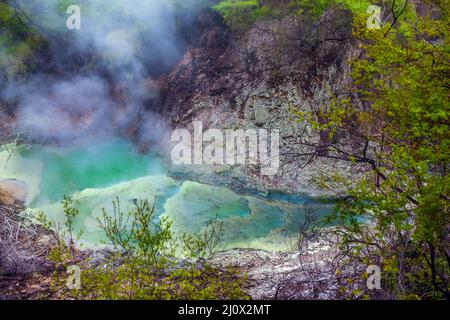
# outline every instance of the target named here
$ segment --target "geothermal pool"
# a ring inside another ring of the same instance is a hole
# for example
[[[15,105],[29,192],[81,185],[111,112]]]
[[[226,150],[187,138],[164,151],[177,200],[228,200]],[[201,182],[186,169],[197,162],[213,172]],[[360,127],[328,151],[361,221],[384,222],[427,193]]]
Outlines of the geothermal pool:
[[[170,176],[163,157],[152,153],[145,155],[136,152],[133,144],[124,140],[115,139],[107,142],[95,143],[68,148],[34,146],[29,149],[22,147],[15,148],[11,154],[7,151],[0,152],[0,179],[14,179],[24,181],[28,187],[28,213],[35,214],[41,210],[49,217],[64,224],[64,218],[61,201],[64,195],[71,195],[80,213],[75,222],[75,228],[85,230],[82,238],[84,245],[94,245],[105,239],[103,232],[98,228],[96,218],[101,216],[103,207],[112,213],[112,200],[119,197],[123,211],[132,206],[134,199],[157,199],[157,207],[158,215],[167,215],[173,222],[174,233],[189,232],[199,232],[212,220],[217,218],[223,220],[225,225],[224,248],[254,248],[275,251],[288,250],[295,245],[295,235],[306,208],[311,208],[321,215],[329,214],[334,206],[304,196],[275,194],[264,197],[238,194],[224,187],[203,184]]]

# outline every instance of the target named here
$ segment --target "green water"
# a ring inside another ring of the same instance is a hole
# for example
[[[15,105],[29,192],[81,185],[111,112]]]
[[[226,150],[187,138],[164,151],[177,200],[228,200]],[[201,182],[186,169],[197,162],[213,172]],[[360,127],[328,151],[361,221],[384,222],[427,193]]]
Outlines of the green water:
[[[35,147],[19,153],[25,159],[39,160],[43,165],[42,178],[40,184],[41,193],[31,204],[33,206],[48,202],[57,202],[65,195],[70,195],[75,192],[90,188],[106,187],[119,182],[130,180],[143,176],[158,174],[165,171],[162,161],[153,155],[144,155],[136,152],[134,146],[129,142],[117,139],[98,144],[83,145],[71,148]]]
[[[64,195],[71,195],[80,213],[75,223],[76,228],[85,230],[82,239],[89,244],[95,244],[106,237],[98,227],[97,219],[101,214],[103,208],[112,213],[112,200],[119,196],[122,209],[132,207],[134,199],[147,198],[156,199],[158,214],[168,216],[173,222],[173,228],[176,233],[189,232],[198,233],[211,221],[217,218],[225,222],[224,246],[228,248],[240,247],[273,250],[287,250],[291,244],[295,245],[295,236],[300,222],[306,208],[313,208],[320,216],[329,213],[333,207],[329,204],[324,204],[304,196],[279,194],[273,193],[264,198],[251,195],[240,195],[224,187],[208,185],[181,179],[174,179],[168,176],[164,160],[156,154],[141,155],[130,142],[116,139],[111,141],[70,148],[42,147],[36,146],[30,149],[19,148],[9,160],[6,168],[0,168],[0,179],[18,179],[26,182],[30,190],[28,199],[29,213],[34,214],[43,210],[46,215],[60,223],[64,223],[64,217],[60,201]],[[0,152],[0,161],[10,158],[4,152]]]

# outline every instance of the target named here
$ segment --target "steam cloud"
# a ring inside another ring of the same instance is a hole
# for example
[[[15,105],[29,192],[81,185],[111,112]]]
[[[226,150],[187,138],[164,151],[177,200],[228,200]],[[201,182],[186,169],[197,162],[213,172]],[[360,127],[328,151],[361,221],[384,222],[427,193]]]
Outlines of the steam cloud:
[[[99,60],[91,71],[85,65],[80,73],[70,72],[66,75],[50,72],[34,75],[24,80],[14,82],[10,81],[0,94],[2,100],[17,106],[16,114],[20,131],[25,134],[36,138],[68,142],[95,136],[115,134],[140,122],[137,138],[158,140],[167,128],[159,116],[143,107],[146,101],[157,99],[158,93],[154,86],[147,85],[151,74],[156,74],[166,71],[178,61],[185,49],[186,42],[179,32],[179,25],[193,25],[197,12],[193,10],[184,10],[182,16],[176,14],[180,12],[179,6],[184,5],[194,9],[202,0],[183,1],[179,0],[115,0],[111,1],[95,0],[75,0],[66,5],[75,4],[81,7],[82,19],[81,30],[63,31],[70,33],[70,46],[63,48],[53,43],[51,49],[52,55],[50,63],[64,70],[71,61],[66,59],[72,53],[93,53]],[[60,0],[31,1],[18,0],[20,5],[36,23],[50,32],[64,28],[67,16]],[[112,99],[114,89],[111,87],[119,87],[125,99]],[[107,72],[99,72],[98,64]]]

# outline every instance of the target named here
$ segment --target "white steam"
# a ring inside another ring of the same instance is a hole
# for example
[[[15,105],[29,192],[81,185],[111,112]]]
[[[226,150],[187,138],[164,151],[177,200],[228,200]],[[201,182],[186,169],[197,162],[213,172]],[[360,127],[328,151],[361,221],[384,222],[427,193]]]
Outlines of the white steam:
[[[69,52],[94,52],[99,59],[91,72],[86,65],[79,73],[71,71],[66,74],[37,74],[19,82],[9,81],[6,88],[0,94],[0,99],[17,106],[18,124],[21,132],[39,139],[70,140],[81,139],[95,135],[113,134],[127,129],[135,123],[140,123],[140,130],[137,134],[139,139],[158,139],[166,128],[159,116],[144,108],[145,101],[157,99],[158,92],[155,86],[144,85],[150,81],[150,74],[157,74],[168,69],[176,63],[183,53],[186,45],[178,32],[177,24],[188,24],[194,21],[196,14],[195,10],[186,10],[182,16],[174,16],[181,5],[192,8],[203,0],[182,1],[178,0],[86,0],[74,1],[66,5],[80,5],[82,22],[80,30],[65,30],[66,8],[60,4],[68,1],[52,0],[38,1],[18,0],[19,4],[29,15],[32,20],[52,33],[65,33],[70,40],[68,47],[54,47],[51,64],[62,66],[71,62],[66,60]],[[99,75],[98,64],[107,71],[108,75]],[[116,99],[122,92],[124,99]],[[118,88],[119,94],[113,91]]]

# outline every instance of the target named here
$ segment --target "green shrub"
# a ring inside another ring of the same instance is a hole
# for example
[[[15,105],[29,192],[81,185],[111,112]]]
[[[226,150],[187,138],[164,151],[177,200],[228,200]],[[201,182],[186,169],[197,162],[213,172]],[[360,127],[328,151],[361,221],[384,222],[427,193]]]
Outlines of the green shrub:
[[[351,143],[336,140],[328,146],[326,156],[342,159],[351,165],[357,163],[367,165],[365,176],[356,180],[343,177],[339,180],[327,175],[329,188],[347,188],[346,196],[338,202],[337,209],[328,222],[338,223],[342,228],[336,230],[346,257],[366,265],[378,265],[383,271],[382,289],[390,297],[400,299],[450,299],[450,260],[448,255],[450,222],[450,178],[448,171],[450,138],[448,128],[448,117],[450,106],[448,93],[449,55],[449,11],[442,10],[440,19],[416,15],[411,4],[404,9],[396,8],[397,13],[403,12],[399,18],[382,24],[381,29],[367,29],[367,16],[356,15],[354,21],[354,35],[363,53],[352,60],[352,77],[355,85],[328,104],[318,107],[314,113],[303,113],[317,132],[335,137],[347,137]],[[353,99],[357,93],[358,100]]]
[[[8,79],[17,76],[24,75],[28,71],[27,61],[32,55],[42,44],[43,40],[36,30],[31,26],[25,23],[25,18],[15,11],[11,5],[0,1],[0,69]]]
[[[256,20],[269,15],[271,10],[268,7],[260,5],[259,1],[255,0],[225,0],[214,6],[214,9],[221,13],[226,23],[236,30],[242,30],[247,28],[255,22]]]
[[[237,268],[229,267],[219,267],[211,265],[207,260],[218,246],[223,228],[222,222],[214,222],[206,228],[203,234],[175,237],[171,230],[172,223],[167,219],[156,216],[155,205],[146,200],[135,201],[133,208],[127,212],[122,211],[119,200],[113,202],[113,212],[109,213],[104,210],[102,217],[98,219],[99,225],[105,232],[109,242],[114,248],[111,254],[97,262],[86,260],[79,263],[81,270],[81,290],[65,290],[67,275],[63,272],[56,272],[53,281],[53,287],[60,288],[62,298],[89,299],[233,299],[247,299],[249,295],[245,294],[246,279]],[[72,218],[77,210],[71,207],[72,202],[65,200],[65,210]],[[65,251],[65,256],[56,256],[59,260],[63,257],[67,261],[75,261],[71,251]],[[55,224],[48,224],[49,228]]]
[[[301,15],[305,13],[309,13],[316,18],[321,16],[328,9],[333,5],[342,7],[355,13],[365,13],[367,9],[372,3],[370,0],[293,0],[286,3],[269,2],[265,5],[261,5],[260,1],[254,0],[223,0],[213,8],[223,15],[225,22],[233,28],[239,30],[244,30],[260,19],[271,17],[277,18],[289,15]]]

